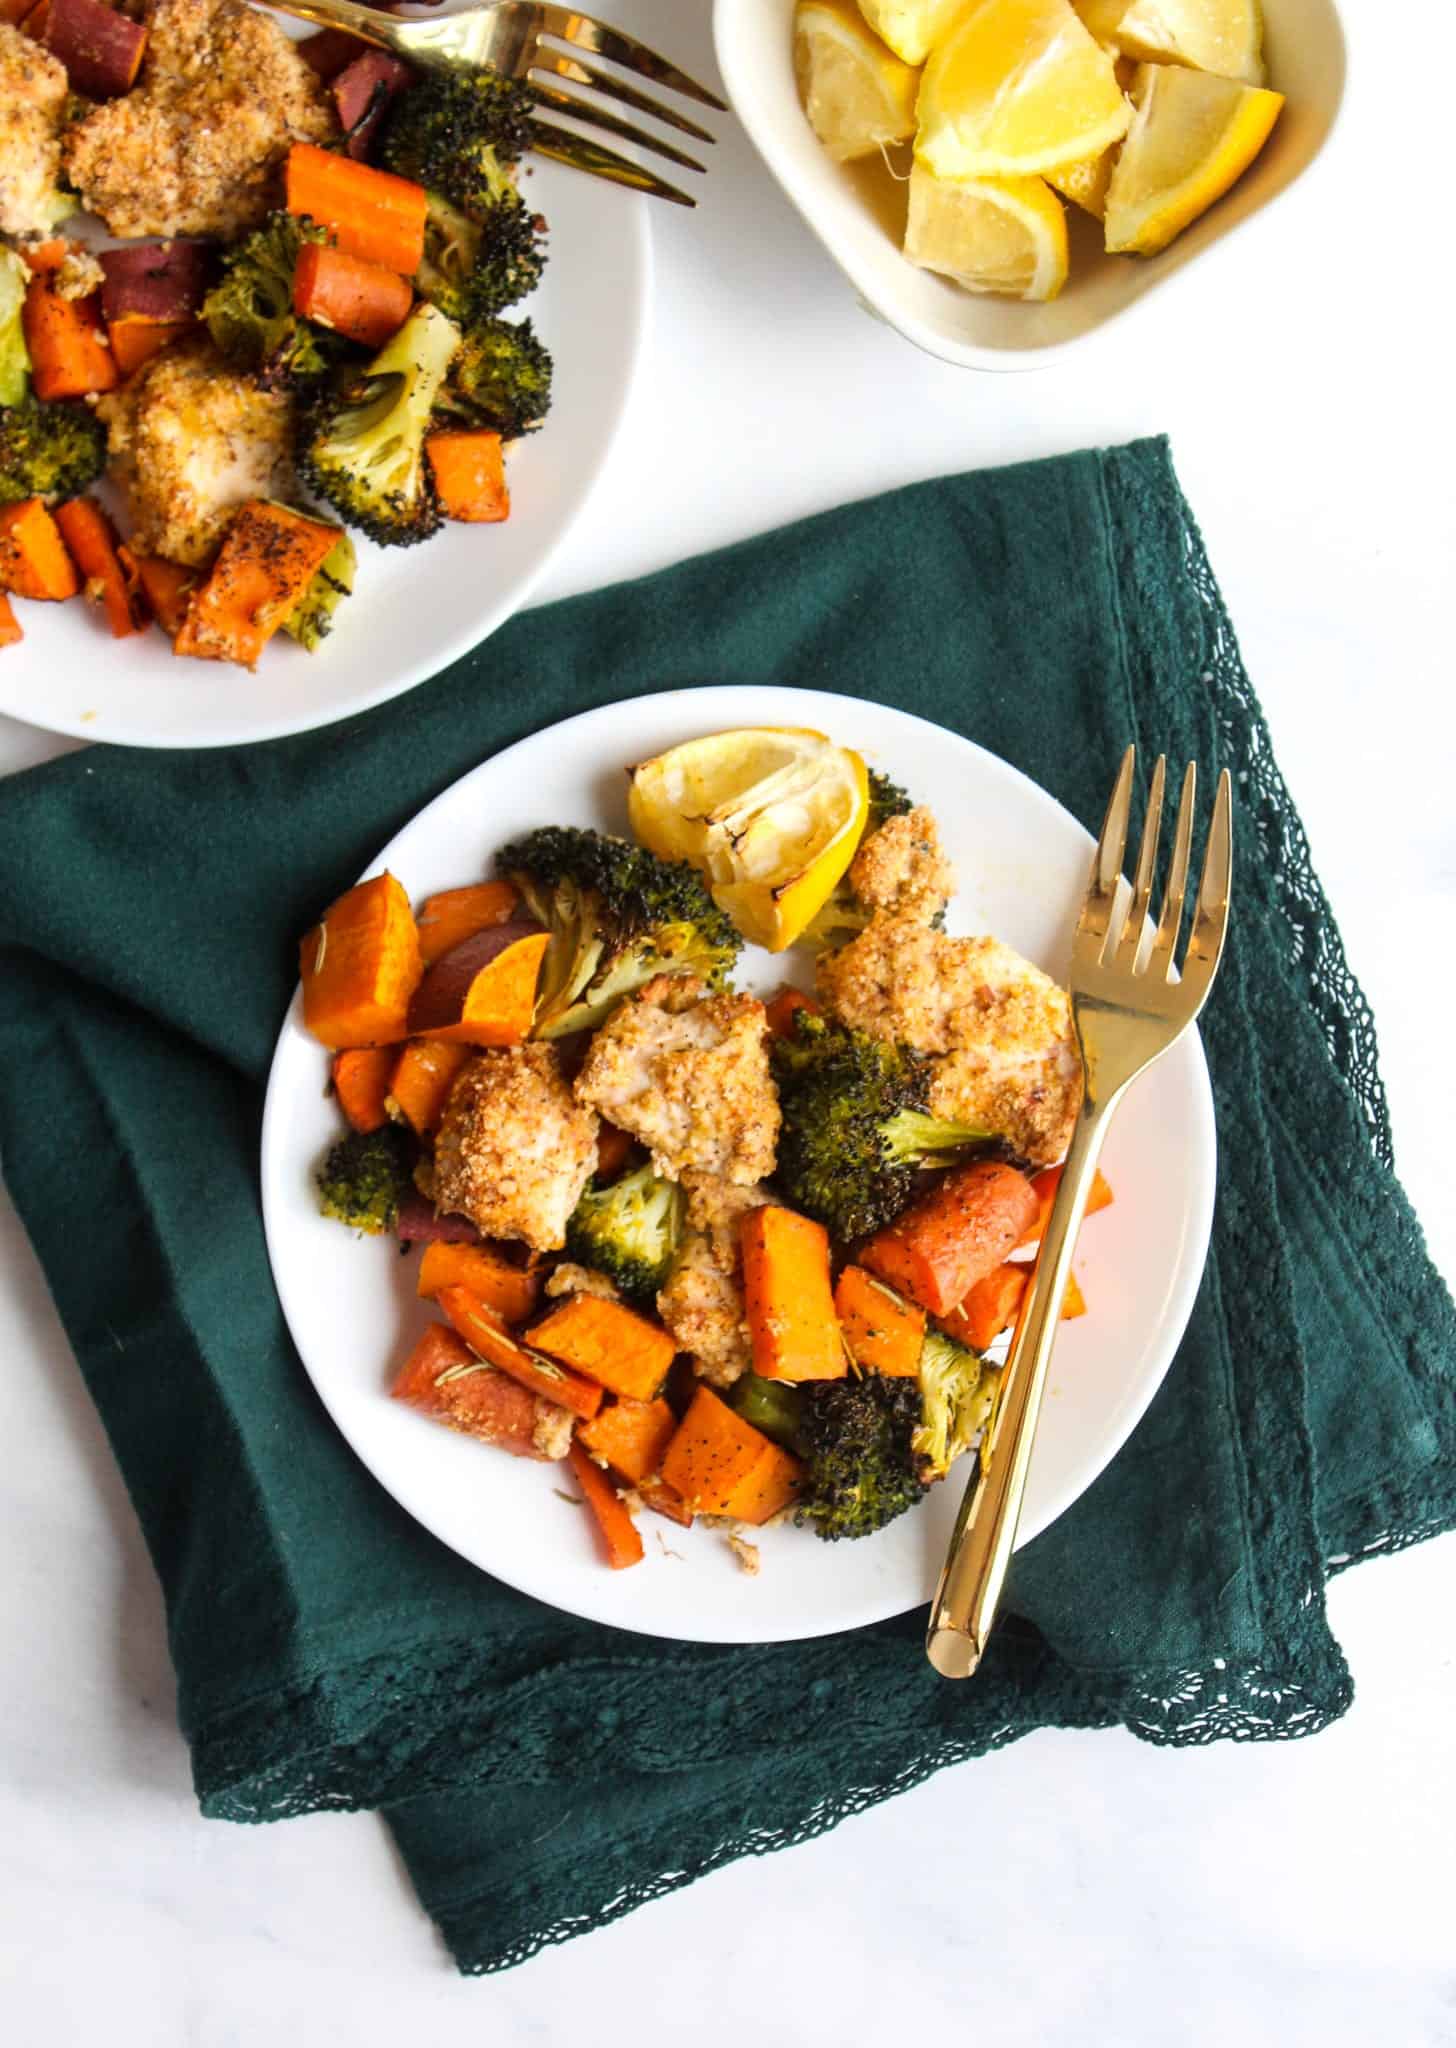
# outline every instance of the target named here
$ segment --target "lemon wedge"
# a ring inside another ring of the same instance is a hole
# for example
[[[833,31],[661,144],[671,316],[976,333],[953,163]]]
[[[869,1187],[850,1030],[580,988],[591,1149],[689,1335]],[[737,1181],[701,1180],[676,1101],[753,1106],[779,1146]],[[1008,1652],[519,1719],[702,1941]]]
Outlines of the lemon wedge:
[[[966,290],[1045,302],[1055,297],[1068,275],[1068,242],[1064,209],[1041,178],[939,178],[917,161],[910,176],[904,253],[915,265],[944,274]]]
[[[1111,177],[1106,197],[1105,240],[1108,251],[1152,254],[1164,248],[1233,185],[1261,150],[1285,102],[1282,94],[1178,66],[1142,65],[1133,84],[1134,120]]]
[[[966,4],[966,0],[857,0],[864,20],[903,62],[913,66],[922,64],[931,49],[944,35]]]
[[[1122,17],[1127,10],[1131,0],[1071,0],[1074,9],[1095,40],[1104,47],[1114,51],[1119,48],[1116,32]]]
[[[1046,181],[1065,197],[1099,220],[1104,217],[1106,196],[1117,152],[1113,146],[1097,156],[1050,169],[1044,174]]]
[[[939,177],[1013,177],[1029,175],[1099,154],[1126,133],[1132,113],[1117,83],[1112,55],[1098,45],[1067,0],[974,0],[932,52],[923,72],[918,101],[917,157]]]
[[[704,874],[713,897],[747,939],[777,952],[792,944],[822,907],[854,857],[868,814],[868,775],[863,758],[814,731],[791,728],[747,728],[711,735],[678,746],[632,769],[628,812],[633,832],[654,854],[690,862]]]
[[[795,65],[801,100],[814,133],[835,161],[848,161],[910,138],[914,132],[918,72],[898,59],[870,32],[857,8],[845,0],[801,0],[795,12]]]
[[[1262,38],[1263,26],[1259,0],[1133,0],[1118,19],[1113,33],[1118,46],[1128,54],[1146,61],[1172,62],[1256,85],[1263,84]]]

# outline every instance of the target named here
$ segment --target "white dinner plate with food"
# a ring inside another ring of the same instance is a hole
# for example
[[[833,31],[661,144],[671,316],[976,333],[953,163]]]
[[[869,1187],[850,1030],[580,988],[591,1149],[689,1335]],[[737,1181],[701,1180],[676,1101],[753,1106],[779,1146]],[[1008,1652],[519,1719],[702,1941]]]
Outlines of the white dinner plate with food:
[[[360,1237],[318,1213],[313,1171],[342,1128],[326,1089],[329,1054],[305,1029],[297,996],[277,1043],[263,1124],[262,1195],[272,1271],[299,1354],[333,1420],[381,1485],[434,1535],[486,1572],[561,1609],[627,1629],[683,1640],[738,1642],[801,1639],[874,1622],[923,1604],[932,1594],[967,1471],[964,1460],[912,1510],[867,1539],[827,1543],[790,1520],[747,1531],[762,1569],[746,1577],[721,1525],[683,1527],[644,1511],[645,1561],[631,1570],[606,1569],[588,1516],[564,1467],[510,1457],[406,1409],[388,1396],[391,1381],[435,1311],[415,1298],[415,1258],[402,1258],[393,1239]],[[787,688],[707,687],[625,701],[564,721],[493,756],[444,792],[383,848],[366,873],[390,869],[413,899],[486,877],[498,847],[536,825],[563,824],[626,832],[626,767],[697,735],[744,726],[809,726],[852,748],[935,812],[960,881],[947,921],[951,932],[990,932],[1062,978],[1092,842],[1080,823],[1035,784],[978,746],[933,724],[865,700]],[[1102,1164],[1116,1199],[1086,1223],[1075,1265],[1087,1312],[1060,1327],[1019,1532],[1028,1542],[1063,1513],[1105,1468],[1145,1410],[1169,1367],[1193,1306],[1209,1243],[1215,1184],[1215,1134],[1210,1087],[1199,1037],[1192,1031],[1131,1091],[1108,1137]],[[803,947],[776,956],[749,945],[740,958],[738,984],[767,996],[787,979],[811,983]]]
[[[652,259],[646,199],[556,165],[528,158],[522,188],[549,222],[549,257],[540,286],[508,316],[528,316],[554,357],[553,406],[544,427],[513,445],[506,460],[512,512],[501,524],[450,524],[416,547],[379,548],[359,533],[356,583],[329,637],[311,654],[280,633],[264,649],[254,673],[226,663],[176,657],[158,628],[113,640],[98,609],[80,602],[23,606],[24,641],[0,654],[0,713],[82,739],[161,748],[215,747],[267,740],[328,724],[398,696],[470,651],[525,603],[586,502],[609,459],[628,402],[645,334]]]

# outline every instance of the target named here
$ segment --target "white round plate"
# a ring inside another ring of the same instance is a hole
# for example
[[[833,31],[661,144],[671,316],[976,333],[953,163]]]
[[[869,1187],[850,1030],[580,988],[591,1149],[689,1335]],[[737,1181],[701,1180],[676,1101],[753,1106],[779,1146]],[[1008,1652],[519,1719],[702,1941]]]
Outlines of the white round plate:
[[[380,1483],[429,1530],[483,1570],[559,1608],[624,1628],[682,1640],[737,1642],[801,1639],[874,1622],[929,1600],[963,1485],[964,1463],[915,1510],[868,1540],[830,1545],[789,1524],[760,1531],[761,1575],[745,1578],[719,1529],[681,1527],[644,1513],[644,1564],[615,1574],[599,1560],[590,1520],[557,1467],[510,1458],[397,1406],[386,1389],[431,1313],[414,1296],[415,1263],[388,1241],[361,1239],[317,1214],[311,1170],[341,1126],[326,1092],[327,1054],[304,1030],[296,997],[275,1052],[263,1124],[262,1191],[268,1247],[283,1308],[303,1361],[335,1422]],[[768,723],[814,726],[851,745],[934,809],[961,879],[950,928],[991,931],[1060,975],[1092,845],[1082,827],[1045,792],[987,752],[933,724],[869,702],[806,690],[724,687],[675,692],[606,706],[539,733],[488,760],[439,796],[383,850],[367,872],[389,867],[415,899],[487,874],[495,849],[521,830],[552,821],[626,831],[624,766],[675,743],[717,729]],[[1101,1472],[1138,1421],[1168,1368],[1191,1311],[1208,1245],[1215,1180],[1215,1132],[1202,1045],[1192,1032],[1134,1087],[1111,1129],[1103,1161],[1116,1202],[1086,1223],[1076,1264],[1088,1312],[1060,1330],[1020,1528],[1022,1542],[1048,1527]],[[785,959],[746,948],[740,980],[766,994],[786,977]]]
[[[25,639],[0,658],[0,713],[79,738],[158,748],[211,747],[267,740],[333,722],[402,693],[464,655],[524,604],[581,510],[610,453],[627,404],[645,335],[651,259],[646,199],[544,161],[531,166],[525,190],[550,223],[549,258],[541,285],[524,307],[555,359],[553,408],[545,428],[516,445],[507,459],[512,515],[500,525],[449,524],[418,548],[380,549],[358,535],[359,565],[355,591],[340,611],[335,631],[312,656],[280,633],[264,651],[255,674],[228,664],[176,658],[158,629],[113,641],[95,610],[81,602],[21,607]]]

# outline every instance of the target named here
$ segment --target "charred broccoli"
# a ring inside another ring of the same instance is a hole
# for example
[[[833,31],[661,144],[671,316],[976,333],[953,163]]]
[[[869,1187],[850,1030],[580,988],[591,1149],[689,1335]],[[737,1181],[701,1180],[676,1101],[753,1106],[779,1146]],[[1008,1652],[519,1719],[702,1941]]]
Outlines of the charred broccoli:
[[[826,1540],[867,1536],[895,1519],[922,1499],[926,1484],[913,1442],[922,1423],[920,1389],[916,1379],[873,1375],[804,1383],[798,1390],[802,1403],[795,1448],[806,1466],[804,1483],[795,1518]]]
[[[15,251],[0,246],[0,407],[10,407],[18,404],[29,390],[30,361],[22,326],[22,313],[29,270]]]
[[[394,1228],[401,1200],[411,1187],[416,1148],[412,1135],[401,1125],[389,1124],[371,1132],[352,1132],[332,1146],[316,1173],[321,1212],[357,1230],[379,1235]]]
[[[604,1187],[588,1186],[567,1224],[566,1254],[569,1259],[607,1275],[631,1304],[653,1312],[658,1290],[664,1286],[682,1235],[683,1197],[680,1187],[659,1177],[646,1165]]]
[[[333,547],[313,576],[298,603],[282,624],[282,629],[311,653],[334,629],[334,614],[345,598],[353,593],[357,556],[353,541],[346,533],[341,532]]]
[[[529,210],[510,185],[502,196],[471,218],[438,193],[430,193],[425,235],[425,253],[416,279],[422,294],[461,324],[487,321],[535,288],[545,264],[544,221]]]
[[[202,302],[202,318],[217,348],[232,368],[256,374],[263,383],[293,386],[306,385],[324,375],[351,353],[351,345],[336,333],[298,318],[293,309],[294,274],[299,250],[308,242],[328,242],[328,231],[305,218],[278,211],[225,255],[222,274]]]
[[[912,1052],[801,1008],[795,1015],[793,1035],[774,1039],[770,1053],[783,1119],[775,1180],[789,1204],[821,1222],[840,1245],[850,1246],[895,1220],[912,1198],[920,1169],[950,1162],[971,1148],[991,1142],[989,1133],[927,1114],[928,1063]]]
[[[806,943],[820,950],[838,948],[867,926],[872,913],[855,895],[846,872],[802,935]],[[859,845],[863,846],[890,818],[906,814],[914,808],[913,801],[903,789],[878,771],[871,768],[868,772],[869,803],[866,821]]]
[[[0,409],[0,504],[14,503],[31,497],[54,498],[75,495],[96,480],[106,467],[107,430],[93,411],[82,403],[59,401],[46,403],[27,396]]]
[[[423,444],[435,401],[459,342],[459,329],[437,308],[422,302],[363,372],[326,397],[316,410],[311,430],[302,435],[295,463],[304,482],[347,520],[381,545],[409,545],[430,537],[443,520]]]
[[[533,99],[528,87],[486,66],[430,72],[395,99],[384,120],[378,159],[386,169],[443,194],[469,213],[487,210],[513,189],[510,170],[530,146]]]
[[[497,870],[517,887],[530,914],[551,933],[543,965],[533,1035],[547,1040],[598,1026],[616,1004],[659,974],[695,973],[712,988],[724,986],[742,945],[741,938],[688,864],[666,862],[631,842],[582,828],[544,827],[503,848],[496,857]]]
[[[989,1419],[999,1381],[995,1369],[986,1366],[977,1354],[934,1327],[926,1332],[918,1365],[918,1387],[922,1414],[913,1436],[913,1448],[926,1482],[943,1477],[955,1459],[972,1445]]]
[[[552,357],[536,335],[529,319],[514,323],[492,318],[466,327],[459,352],[441,396],[441,411],[471,426],[492,429],[508,440],[536,430],[543,422],[551,404]]]

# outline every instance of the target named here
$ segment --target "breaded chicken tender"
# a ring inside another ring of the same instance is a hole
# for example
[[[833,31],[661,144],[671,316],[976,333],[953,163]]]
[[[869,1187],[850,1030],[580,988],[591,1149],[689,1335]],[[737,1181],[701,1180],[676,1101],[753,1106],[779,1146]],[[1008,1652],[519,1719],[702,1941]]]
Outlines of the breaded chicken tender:
[[[250,498],[286,495],[291,477],[291,407],[286,395],[262,390],[253,380],[230,371],[204,338],[158,354],[119,390],[102,398],[96,408],[109,425],[110,473],[125,493],[133,527],[131,542],[137,552],[199,567],[208,563],[237,507]]]
[[[929,1107],[932,1115],[981,1127],[1003,1139],[1019,1157],[1036,1166],[1055,1163],[1066,1151],[1081,1098],[1082,1074],[1067,993],[1015,950],[990,936],[950,937],[905,918],[879,912],[856,941],[819,962],[818,987],[826,1006],[845,1024],[932,1056]]]
[[[852,894],[869,910],[885,910],[929,924],[945,907],[957,887],[954,867],[942,848],[935,816],[927,807],[918,806],[907,813],[891,817],[862,843],[851,865],[848,878]]]
[[[752,1349],[744,1310],[738,1228],[742,1215],[772,1199],[768,1188],[713,1181],[700,1183],[690,1194],[688,1223],[673,1271],[657,1298],[658,1314],[680,1349],[691,1354],[698,1375],[717,1387],[730,1385],[752,1366]]]
[[[781,1114],[768,1062],[766,1014],[759,1000],[744,994],[705,995],[703,983],[693,976],[658,976],[616,1009],[595,1035],[576,1082],[576,1096],[651,1148],[655,1172],[690,1186],[707,1178],[750,1186],[773,1172]]]
[[[338,131],[331,105],[316,74],[276,23],[234,0],[154,0],[148,15],[149,36],[139,82],[131,92],[100,105],[69,131],[63,149],[68,176],[114,236],[210,236],[228,238],[259,224],[274,203],[278,168],[293,140],[327,141]]]
[[[597,1117],[573,1098],[552,1046],[535,1043],[482,1051],[461,1070],[451,1090],[436,1142],[434,1188],[439,1212],[464,1214],[487,1236],[520,1240],[539,1252],[563,1247],[567,1221],[596,1165]]]
[[[13,236],[44,235],[76,209],[76,201],[58,192],[63,114],[68,88],[66,69],[55,57],[8,22],[0,22],[0,232]]]

